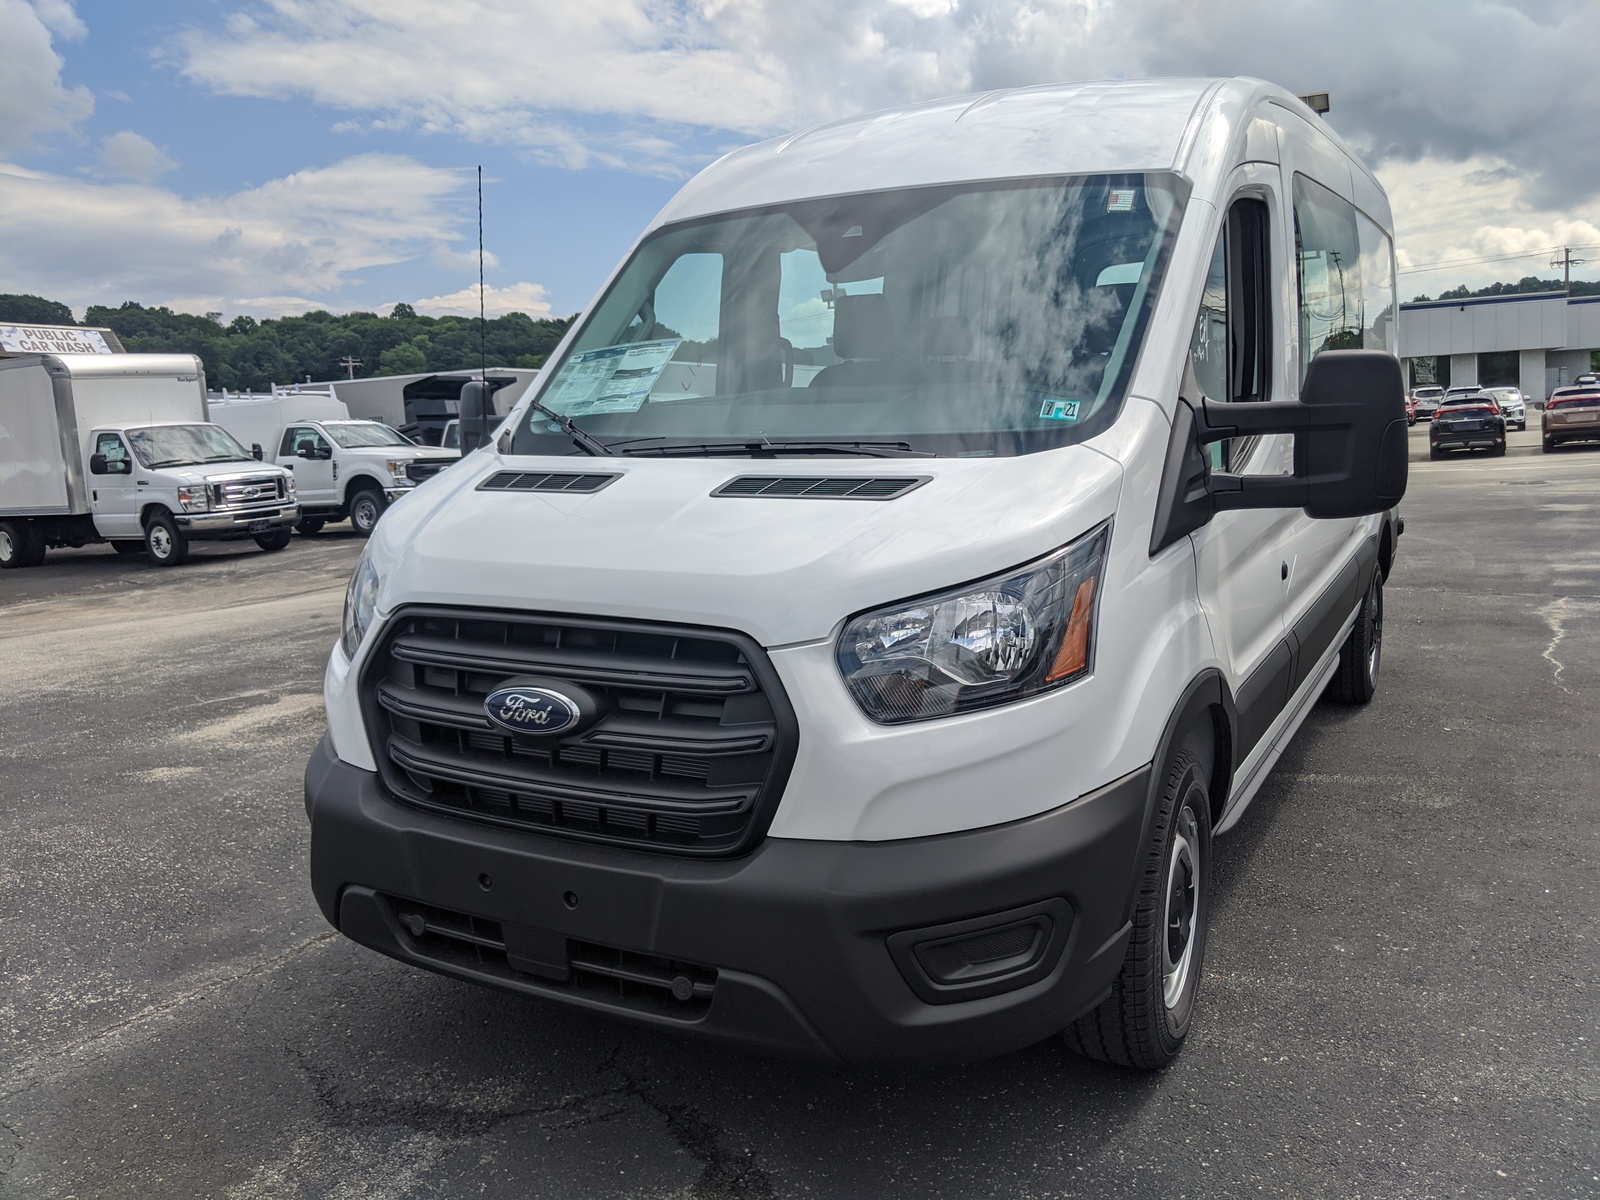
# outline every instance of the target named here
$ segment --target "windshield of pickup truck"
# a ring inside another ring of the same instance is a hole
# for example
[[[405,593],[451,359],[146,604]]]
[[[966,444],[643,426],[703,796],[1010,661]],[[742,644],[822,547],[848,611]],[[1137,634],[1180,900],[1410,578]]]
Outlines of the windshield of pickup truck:
[[[240,461],[253,462],[253,457],[243,446],[221,427],[208,424],[168,425],[129,429],[126,435],[133,452],[146,469]]]
[[[868,454],[1013,455],[1085,440],[1115,420],[1182,209],[1186,186],[1173,175],[1148,173],[947,185],[805,200],[689,221],[663,228],[643,241],[541,381],[537,402],[514,434],[513,454],[578,453],[555,413],[611,454]]]
[[[322,426],[329,436],[343,449],[397,446],[414,446],[413,442],[393,428],[380,422],[322,422]]]

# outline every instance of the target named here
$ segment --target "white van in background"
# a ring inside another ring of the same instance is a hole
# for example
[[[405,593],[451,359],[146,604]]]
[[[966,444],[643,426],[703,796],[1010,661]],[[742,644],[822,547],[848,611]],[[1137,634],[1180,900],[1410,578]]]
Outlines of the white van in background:
[[[278,467],[264,464],[223,429],[206,421],[204,379],[199,360],[191,355],[110,352],[0,356],[0,569],[39,565],[49,549],[108,542],[120,553],[146,553],[154,565],[169,566],[185,562],[192,541],[250,538],[268,552],[286,547],[299,513],[292,476]]]
[[[1029,88],[933,102],[820,127],[727,155],[694,178],[659,214],[493,437],[383,520],[355,571],[325,682],[329,732],[305,771],[313,891],[327,919],[349,937],[404,962],[553,1002],[756,1047],[855,1060],[991,1056],[1061,1032],[1080,1053],[1146,1069],[1171,1062],[1190,1028],[1207,936],[1214,836],[1235,824],[1318,698],[1367,703],[1380,674],[1384,580],[1395,552],[1408,460],[1390,209],[1379,182],[1294,95],[1254,79],[1122,82]]]
[[[247,444],[261,444],[267,457],[295,474],[302,511],[297,530],[308,535],[319,533],[327,522],[349,519],[355,532],[368,537],[387,506],[418,484],[459,459],[459,451],[420,446],[387,425],[375,421],[351,419],[346,405],[329,392],[276,389],[266,396],[224,394],[207,397],[210,417]]]

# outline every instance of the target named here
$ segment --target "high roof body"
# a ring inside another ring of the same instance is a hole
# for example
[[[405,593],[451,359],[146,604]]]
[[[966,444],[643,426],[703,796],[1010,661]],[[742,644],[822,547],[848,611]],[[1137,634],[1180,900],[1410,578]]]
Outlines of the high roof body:
[[[1137,80],[1035,86],[932,101],[827,124],[734,151],[691,180],[658,216],[652,227],[698,216],[819,196],[986,179],[1148,171],[1177,171],[1205,197],[1249,144],[1249,157],[1277,157],[1276,145],[1261,147],[1262,129],[1250,127],[1265,105],[1278,106],[1286,120],[1304,122],[1327,138],[1329,150],[1348,163],[1357,197],[1383,192],[1333,132],[1292,94],[1263,80],[1238,78]],[[1386,202],[1372,216],[1387,226],[1390,218]]]

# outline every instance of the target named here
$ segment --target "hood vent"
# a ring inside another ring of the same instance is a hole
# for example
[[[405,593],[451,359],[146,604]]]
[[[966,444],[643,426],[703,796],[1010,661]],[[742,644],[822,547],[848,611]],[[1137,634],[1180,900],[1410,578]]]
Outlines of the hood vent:
[[[506,471],[497,473],[480,483],[477,490],[519,491],[577,493],[595,493],[619,479],[621,474],[592,474]]]
[[[810,477],[788,476],[740,476],[725,483],[710,494],[720,497],[822,498],[866,500],[889,500],[897,498],[927,483],[931,477]]]

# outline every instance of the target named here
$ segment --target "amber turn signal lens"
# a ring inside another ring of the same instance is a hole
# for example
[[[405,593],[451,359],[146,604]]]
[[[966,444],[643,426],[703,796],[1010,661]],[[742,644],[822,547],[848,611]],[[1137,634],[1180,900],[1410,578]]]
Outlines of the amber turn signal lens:
[[[1091,576],[1078,587],[1065,632],[1056,657],[1046,681],[1053,682],[1083,672],[1087,666],[1090,630],[1096,579]]]

